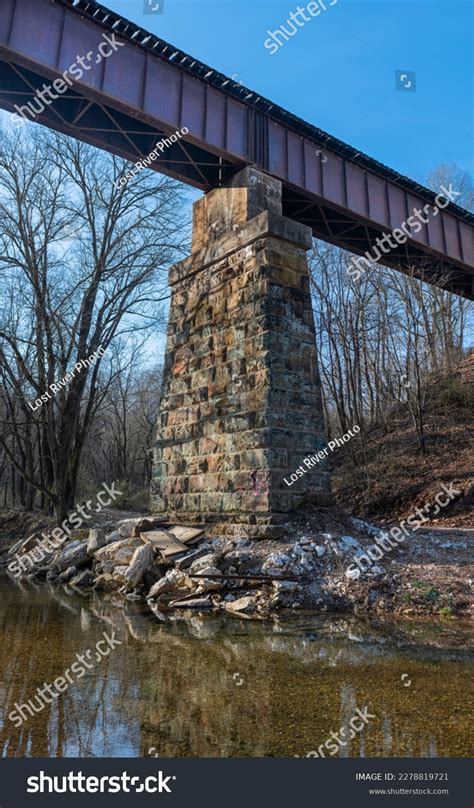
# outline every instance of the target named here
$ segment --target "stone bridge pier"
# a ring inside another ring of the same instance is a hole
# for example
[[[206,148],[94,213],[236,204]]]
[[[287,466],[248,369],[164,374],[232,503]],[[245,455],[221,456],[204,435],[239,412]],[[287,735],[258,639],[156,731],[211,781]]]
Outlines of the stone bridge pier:
[[[281,182],[252,167],[244,168],[222,187],[212,190],[194,205],[192,255],[170,269],[171,302],[152,487],[152,508],[181,523],[205,523],[208,533],[245,534],[258,539],[278,535],[278,526],[304,501],[327,506],[331,500],[329,473],[325,459],[292,482],[291,477],[309,453],[318,452],[326,445],[306,253],[312,242],[311,229],[282,216]]]

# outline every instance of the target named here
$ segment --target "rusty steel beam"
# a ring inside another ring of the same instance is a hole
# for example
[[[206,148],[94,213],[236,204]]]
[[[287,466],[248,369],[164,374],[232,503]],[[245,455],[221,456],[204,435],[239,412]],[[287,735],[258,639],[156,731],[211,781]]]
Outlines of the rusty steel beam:
[[[190,133],[167,149],[150,167],[208,192],[245,165],[252,164],[283,181],[284,214],[311,226],[315,236],[361,255],[372,248],[377,237],[398,227],[417,209],[434,204],[435,194],[288,112],[92,0],[0,0],[0,106],[12,112],[32,99],[44,83],[60,77],[82,54],[96,53],[103,33],[113,34],[122,45],[111,57],[94,66],[37,117],[38,122],[133,161],[150,153],[158,138],[186,126]],[[409,238],[408,242],[382,257],[380,263],[415,275],[474,300],[474,215],[452,203]]]

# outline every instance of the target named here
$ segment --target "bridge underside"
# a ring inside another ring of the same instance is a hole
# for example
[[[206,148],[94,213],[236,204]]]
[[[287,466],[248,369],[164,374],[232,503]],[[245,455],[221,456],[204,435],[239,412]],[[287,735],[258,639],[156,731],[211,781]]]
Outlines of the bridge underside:
[[[83,92],[70,88],[36,118],[39,123],[132,161],[136,161],[152,152],[158,140],[170,133],[169,127],[165,130],[139,120],[118,110],[111,105],[86,97]],[[208,189],[215,186],[236,170],[234,165],[203,148],[186,141],[181,140],[166,149],[163,155],[157,157],[152,168],[201,189]],[[25,106],[30,102],[34,102],[36,91],[41,89],[47,77],[15,64],[0,61],[0,106],[14,113],[16,108]]]
[[[113,34],[122,43],[118,51],[95,66],[35,117],[38,122],[135,162],[152,151],[158,139],[186,126],[190,132],[155,160],[150,167],[207,192],[221,185],[243,167],[250,164],[281,181],[283,214],[312,228],[313,235],[359,255],[372,251],[377,238],[399,227],[415,209],[434,204],[435,194],[295,116],[92,0],[2,0],[0,11],[0,106],[12,112],[36,100],[36,92],[64,74],[81,53],[96,52],[104,34]],[[406,272],[474,300],[474,215],[451,203],[417,233],[382,257],[379,263]]]
[[[377,238],[381,237],[386,230],[365,223],[340,211],[317,202],[289,188],[284,188],[282,201],[284,214],[290,218],[311,227],[315,237],[358,255],[371,254]],[[392,249],[379,263],[418,278],[432,284],[441,286],[457,294],[474,299],[474,277],[468,274],[453,262],[440,257],[428,256],[426,250],[412,243],[407,242]]]

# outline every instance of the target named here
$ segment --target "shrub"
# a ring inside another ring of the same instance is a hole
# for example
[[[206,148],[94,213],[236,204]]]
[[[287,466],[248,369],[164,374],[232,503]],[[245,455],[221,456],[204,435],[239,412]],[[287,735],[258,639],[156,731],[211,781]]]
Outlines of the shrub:
[[[452,617],[454,614],[452,607],[448,606],[443,606],[445,607],[441,607],[438,611],[438,614],[443,617]]]

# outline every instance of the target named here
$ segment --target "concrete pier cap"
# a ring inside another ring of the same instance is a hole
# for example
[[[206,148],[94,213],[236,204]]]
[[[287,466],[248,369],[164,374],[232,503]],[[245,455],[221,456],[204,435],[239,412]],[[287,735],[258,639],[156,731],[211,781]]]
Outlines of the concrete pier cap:
[[[332,501],[327,460],[321,459],[304,473],[296,474],[309,454],[314,455],[326,445],[306,252],[312,245],[311,229],[282,216],[281,182],[249,165],[194,204],[192,255],[170,269],[171,299],[152,487],[152,508],[181,523],[204,524],[209,534],[238,535],[260,538],[279,536],[279,525],[304,502],[326,506]]]

